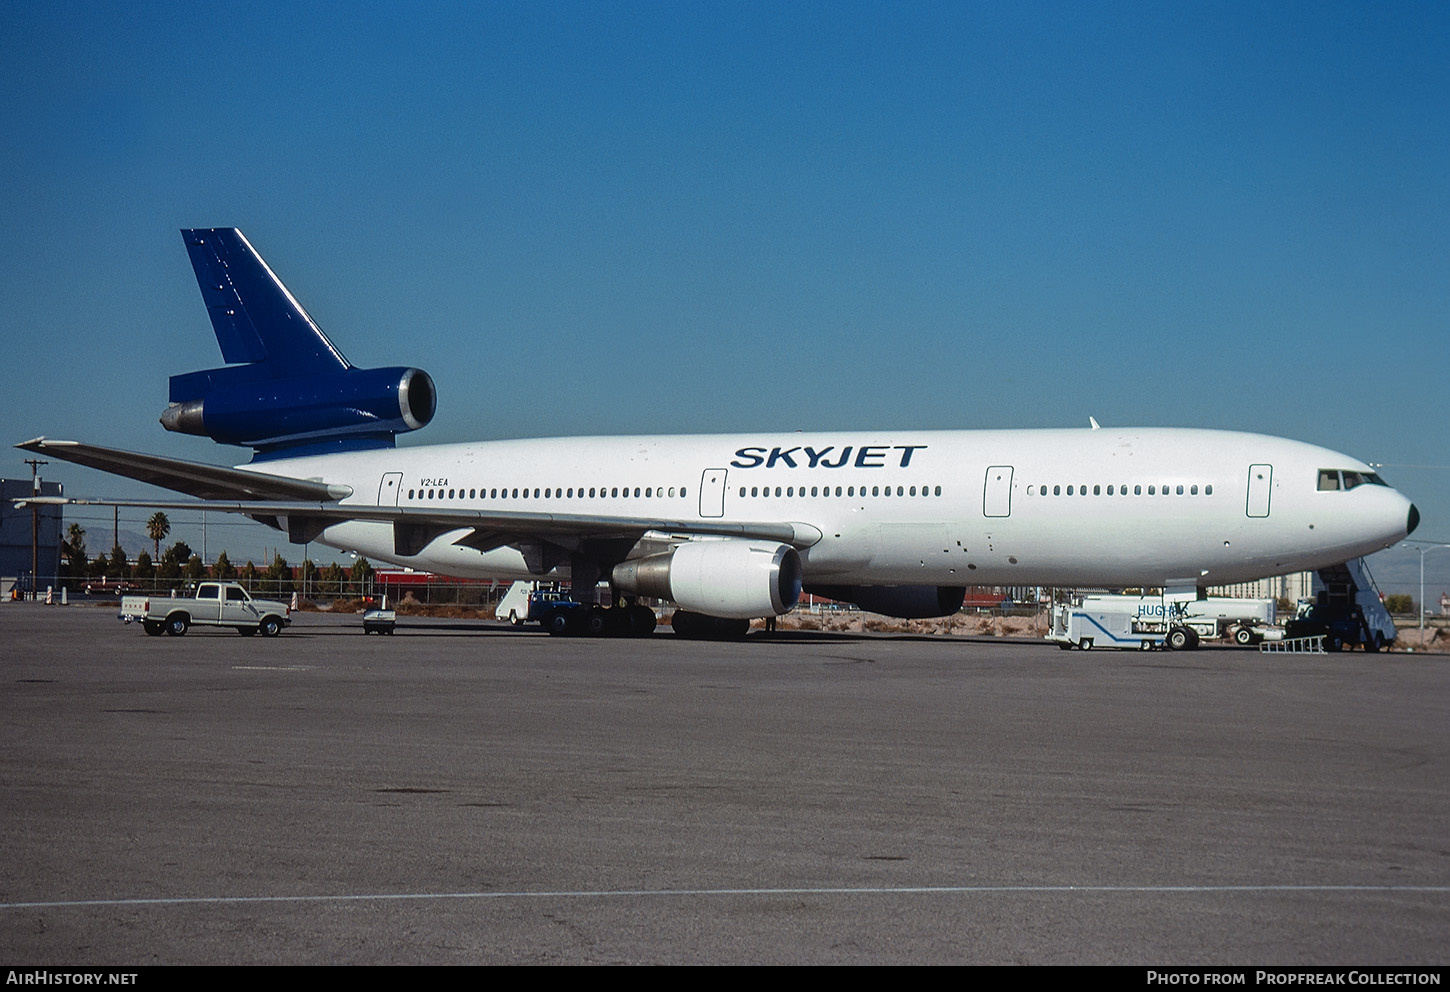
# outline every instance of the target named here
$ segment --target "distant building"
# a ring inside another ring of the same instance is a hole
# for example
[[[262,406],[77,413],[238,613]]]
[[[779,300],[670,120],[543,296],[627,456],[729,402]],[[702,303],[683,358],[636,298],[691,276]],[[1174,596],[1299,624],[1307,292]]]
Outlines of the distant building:
[[[1300,572],[1249,582],[1209,587],[1208,595],[1234,598],[1273,599],[1283,599],[1292,604],[1301,599],[1312,599],[1314,595],[1312,588],[1312,572]]]
[[[33,491],[31,479],[0,479],[0,576],[9,579],[28,577],[22,588],[27,588],[32,566],[32,512],[30,508],[16,509],[13,500],[31,496]],[[38,508],[37,551],[41,589],[52,583],[60,568],[63,527],[62,507],[58,505],[43,505]],[[41,496],[63,496],[62,483],[41,481]]]

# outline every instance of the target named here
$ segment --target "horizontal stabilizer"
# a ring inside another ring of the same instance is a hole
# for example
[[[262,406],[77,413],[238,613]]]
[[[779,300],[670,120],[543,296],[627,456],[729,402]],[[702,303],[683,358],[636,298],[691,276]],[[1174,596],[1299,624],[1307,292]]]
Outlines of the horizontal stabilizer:
[[[72,441],[38,438],[15,446],[18,448],[123,476],[203,499],[256,500],[306,500],[333,501],[351,494],[350,487],[329,486],[325,483],[281,477],[255,472],[108,448]]]

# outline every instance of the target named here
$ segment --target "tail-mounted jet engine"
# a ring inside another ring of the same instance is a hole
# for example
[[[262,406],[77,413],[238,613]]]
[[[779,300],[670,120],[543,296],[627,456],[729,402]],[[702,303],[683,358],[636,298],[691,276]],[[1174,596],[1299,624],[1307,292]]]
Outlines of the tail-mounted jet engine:
[[[353,438],[384,439],[428,425],[437,409],[434,383],[427,372],[414,368],[349,369],[329,375],[284,379],[248,375],[254,366],[238,366],[201,371],[172,378],[172,404],[160,416],[166,430],[209,437],[218,442],[264,448],[324,439]]]
[[[670,551],[621,563],[612,569],[612,583],[619,591],[670,600],[685,610],[719,618],[744,619],[785,614],[797,604],[801,591],[801,566],[799,554],[792,546],[770,542],[729,538],[693,540],[680,545]]]

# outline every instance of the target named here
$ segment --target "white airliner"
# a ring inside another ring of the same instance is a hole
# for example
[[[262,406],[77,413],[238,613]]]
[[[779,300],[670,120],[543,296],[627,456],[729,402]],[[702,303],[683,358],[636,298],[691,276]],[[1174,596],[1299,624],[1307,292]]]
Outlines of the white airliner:
[[[533,439],[397,448],[393,435],[425,425],[434,413],[433,381],[419,369],[359,369],[351,367],[236,229],[182,231],[228,367],[173,377],[165,427],[255,448],[253,462],[233,469],[41,438],[17,446],[162,486],[196,498],[120,504],[241,512],[286,532],[294,543],[314,541],[397,564],[460,577],[572,578],[577,591],[608,579],[620,600],[642,595],[671,600],[689,614],[737,621],[788,612],[805,588],[896,617],[943,616],[957,611],[966,585],[1075,585],[1189,588],[1230,583],[1332,565],[1395,545],[1418,525],[1418,510],[1363,462],[1325,448],[1257,434],[1195,429],[1113,429],[814,433]]]

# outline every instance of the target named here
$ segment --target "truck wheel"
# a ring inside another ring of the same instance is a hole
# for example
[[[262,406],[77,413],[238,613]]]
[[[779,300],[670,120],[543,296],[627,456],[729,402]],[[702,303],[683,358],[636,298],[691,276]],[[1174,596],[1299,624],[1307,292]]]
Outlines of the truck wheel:
[[[181,636],[185,634],[189,626],[189,619],[184,615],[178,615],[167,619],[165,626],[166,633],[170,636]]]
[[[262,635],[266,637],[275,637],[281,632],[281,622],[275,617],[264,617],[259,626],[259,630]]]
[[[1234,632],[1233,638],[1236,644],[1243,646],[1247,646],[1253,643],[1253,633],[1249,628],[1241,627]]]
[[[143,620],[142,625],[143,629],[148,636],[160,636],[164,631],[164,624],[158,621],[147,620]]]
[[[1093,638],[1084,638],[1080,639],[1078,646],[1081,651],[1088,651],[1092,650],[1094,643]]]
[[[516,627],[522,626],[524,621],[518,614],[516,610],[511,610],[508,619],[510,624]]]
[[[1337,652],[1341,651],[1343,644],[1341,638],[1333,634],[1326,634],[1323,638],[1323,647],[1326,652]]]
[[[1181,626],[1171,628],[1165,640],[1166,646],[1171,650],[1177,651],[1192,650],[1197,646],[1197,635],[1189,628]]]
[[[589,609],[586,619],[586,631],[589,636],[602,636],[609,632],[609,618],[603,609],[596,607]]]
[[[545,626],[549,633],[554,636],[569,634],[571,626],[569,616],[564,611],[557,611],[550,614],[545,621]]]

